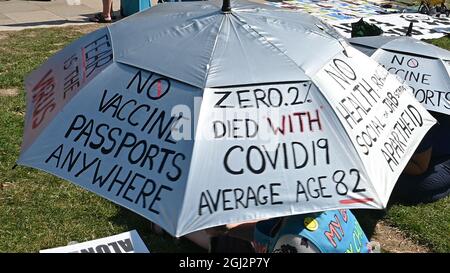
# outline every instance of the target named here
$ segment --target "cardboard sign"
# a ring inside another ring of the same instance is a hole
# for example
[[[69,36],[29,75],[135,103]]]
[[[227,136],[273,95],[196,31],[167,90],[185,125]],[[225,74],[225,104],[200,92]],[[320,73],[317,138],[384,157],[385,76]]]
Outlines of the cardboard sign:
[[[71,245],[38,251],[41,253],[149,253],[149,251],[140,237],[136,230],[131,230],[133,231],[123,233],[116,235],[99,239],[94,240],[72,245]]]

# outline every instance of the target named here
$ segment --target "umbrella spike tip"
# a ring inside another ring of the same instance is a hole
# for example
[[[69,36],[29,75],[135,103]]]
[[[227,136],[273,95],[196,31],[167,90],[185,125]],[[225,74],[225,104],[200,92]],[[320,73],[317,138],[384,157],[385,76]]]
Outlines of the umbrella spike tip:
[[[230,0],[223,0],[223,2],[222,9],[221,9],[223,13],[227,13],[231,11],[231,7]]]
[[[405,36],[412,36],[413,24],[413,22],[411,21],[408,28],[406,33]]]

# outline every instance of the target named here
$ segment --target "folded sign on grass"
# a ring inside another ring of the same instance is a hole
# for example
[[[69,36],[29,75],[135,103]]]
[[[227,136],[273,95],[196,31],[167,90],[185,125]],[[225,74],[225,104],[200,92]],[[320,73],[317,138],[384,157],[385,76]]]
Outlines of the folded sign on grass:
[[[134,231],[127,232],[112,236],[81,243],[77,244],[60,247],[49,249],[41,250],[40,253],[149,253],[149,251],[140,237],[136,230],[132,230]]]

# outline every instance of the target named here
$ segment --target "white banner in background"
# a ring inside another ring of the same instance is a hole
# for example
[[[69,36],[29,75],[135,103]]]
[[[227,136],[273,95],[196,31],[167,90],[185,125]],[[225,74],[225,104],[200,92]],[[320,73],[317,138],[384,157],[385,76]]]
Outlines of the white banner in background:
[[[377,15],[366,17],[365,16],[363,21],[374,24],[381,28],[386,36],[405,36],[411,21],[413,25],[412,37],[419,39],[427,39],[438,38],[450,33],[450,17],[440,16],[442,17],[434,17],[417,13],[401,13],[397,14]],[[328,22],[335,27],[337,31],[347,38],[351,38],[351,23],[357,22],[361,18],[353,18],[355,19],[350,19]]]

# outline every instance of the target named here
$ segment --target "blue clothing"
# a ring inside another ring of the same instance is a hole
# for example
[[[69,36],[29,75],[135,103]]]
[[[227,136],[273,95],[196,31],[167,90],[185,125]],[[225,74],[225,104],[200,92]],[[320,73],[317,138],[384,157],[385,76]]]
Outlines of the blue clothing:
[[[440,158],[445,157],[450,158],[450,115],[438,114],[433,114],[439,123],[434,127],[432,141],[433,150],[432,154],[432,158]]]
[[[369,249],[368,244],[369,242],[353,214],[348,210],[343,209],[341,210],[334,210],[308,214],[295,215],[279,219],[271,219],[257,223],[254,234],[255,241],[262,245],[266,245],[268,252],[280,251],[280,248],[274,251],[274,247],[281,238],[287,235],[295,235],[312,243],[319,252],[326,253],[368,253]],[[295,249],[295,246],[287,242],[282,247]],[[274,228],[278,230],[273,235]],[[280,225],[277,229],[276,225]]]
[[[415,152],[416,153],[420,153],[425,151],[430,148],[433,148],[432,154],[432,158],[450,157],[450,116],[442,114],[437,113],[433,113],[433,115],[436,119],[438,123],[432,127],[422,140]]]
[[[436,113],[432,113],[438,122],[426,135],[414,153],[421,153],[432,148],[432,152],[431,159],[427,171],[421,175],[416,176],[412,175],[402,174],[399,179],[393,192],[393,199],[403,202],[416,204],[417,203],[427,203],[436,201],[450,194],[450,116]]]
[[[432,160],[428,169],[424,174],[417,176],[402,174],[399,178],[394,190],[392,199],[403,202],[413,204],[433,202],[450,195],[450,159],[444,161],[438,160]]]

